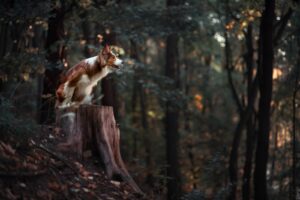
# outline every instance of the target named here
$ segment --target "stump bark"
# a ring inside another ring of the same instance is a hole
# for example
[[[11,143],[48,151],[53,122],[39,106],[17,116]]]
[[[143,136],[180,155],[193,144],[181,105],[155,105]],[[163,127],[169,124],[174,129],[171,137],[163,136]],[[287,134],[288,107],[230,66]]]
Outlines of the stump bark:
[[[120,131],[116,123],[113,112],[113,108],[108,106],[87,105],[83,105],[74,110],[67,109],[60,111],[57,115],[57,117],[59,124],[67,135],[67,142],[59,145],[59,149],[71,151],[77,154],[80,158],[84,158],[85,152],[90,152],[94,155],[100,156],[102,162],[103,162],[106,173],[110,179],[116,179],[128,182],[137,193],[143,194],[143,193],[129,174],[126,168],[120,153]]]

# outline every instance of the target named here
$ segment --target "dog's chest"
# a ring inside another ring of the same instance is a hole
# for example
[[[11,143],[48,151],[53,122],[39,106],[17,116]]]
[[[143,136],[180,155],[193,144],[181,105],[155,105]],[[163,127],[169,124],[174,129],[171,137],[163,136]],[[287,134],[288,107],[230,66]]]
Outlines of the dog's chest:
[[[95,87],[99,81],[105,77],[109,72],[110,71],[106,69],[108,68],[103,68],[100,72],[96,73],[91,76],[89,76],[86,74],[81,75],[81,76],[77,84],[77,86],[83,93],[90,94],[92,91],[93,87]]]

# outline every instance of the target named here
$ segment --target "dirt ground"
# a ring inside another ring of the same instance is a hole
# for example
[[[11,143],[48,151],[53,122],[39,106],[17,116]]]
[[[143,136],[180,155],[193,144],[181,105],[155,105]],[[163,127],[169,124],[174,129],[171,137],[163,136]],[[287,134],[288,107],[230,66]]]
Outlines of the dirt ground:
[[[65,139],[65,137],[58,128],[49,126],[43,126],[40,133],[23,141],[16,138],[11,138],[7,140],[0,141],[0,200],[10,199],[14,200],[21,199],[43,199],[47,200],[60,199],[100,199],[102,200],[127,199],[133,200],[138,199],[146,199],[146,197],[136,194],[127,183],[109,180],[103,171],[99,159],[94,156],[90,156],[83,160],[78,160],[75,156],[65,152],[61,152],[57,150],[57,145]]]

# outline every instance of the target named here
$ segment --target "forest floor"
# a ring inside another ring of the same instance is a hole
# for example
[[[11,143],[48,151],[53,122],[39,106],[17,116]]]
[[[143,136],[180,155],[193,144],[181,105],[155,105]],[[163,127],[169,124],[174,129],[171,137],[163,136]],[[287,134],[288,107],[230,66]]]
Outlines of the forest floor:
[[[82,161],[78,160],[74,155],[59,152],[56,147],[65,137],[58,128],[49,126],[44,126],[39,134],[25,140],[20,140],[20,138],[11,138],[1,141],[0,139],[0,200],[8,199],[12,200],[19,199],[56,199],[94,199],[109,200],[128,199],[133,200],[142,198],[133,192],[133,190],[127,183],[109,180],[102,169],[98,159],[90,156],[89,158]]]

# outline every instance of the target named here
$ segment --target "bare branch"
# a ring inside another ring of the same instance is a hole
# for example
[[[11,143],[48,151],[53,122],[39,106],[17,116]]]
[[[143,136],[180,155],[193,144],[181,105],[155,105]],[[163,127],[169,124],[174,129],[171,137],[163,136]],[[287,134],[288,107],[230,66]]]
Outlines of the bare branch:
[[[275,46],[277,46],[277,45],[283,34],[288,22],[291,17],[293,13],[293,9],[291,8],[289,8],[287,12],[284,15],[279,22],[276,23],[274,28],[276,31],[275,30],[275,35],[273,41]]]
[[[227,71],[229,85],[233,96],[234,101],[235,101],[238,108],[239,113],[240,115],[243,111],[243,107],[240,99],[238,95],[238,93],[233,82],[232,73],[233,65],[232,67],[231,58],[231,50],[230,45],[228,39],[228,34],[225,30],[225,54],[226,58],[225,64],[225,68]]]

